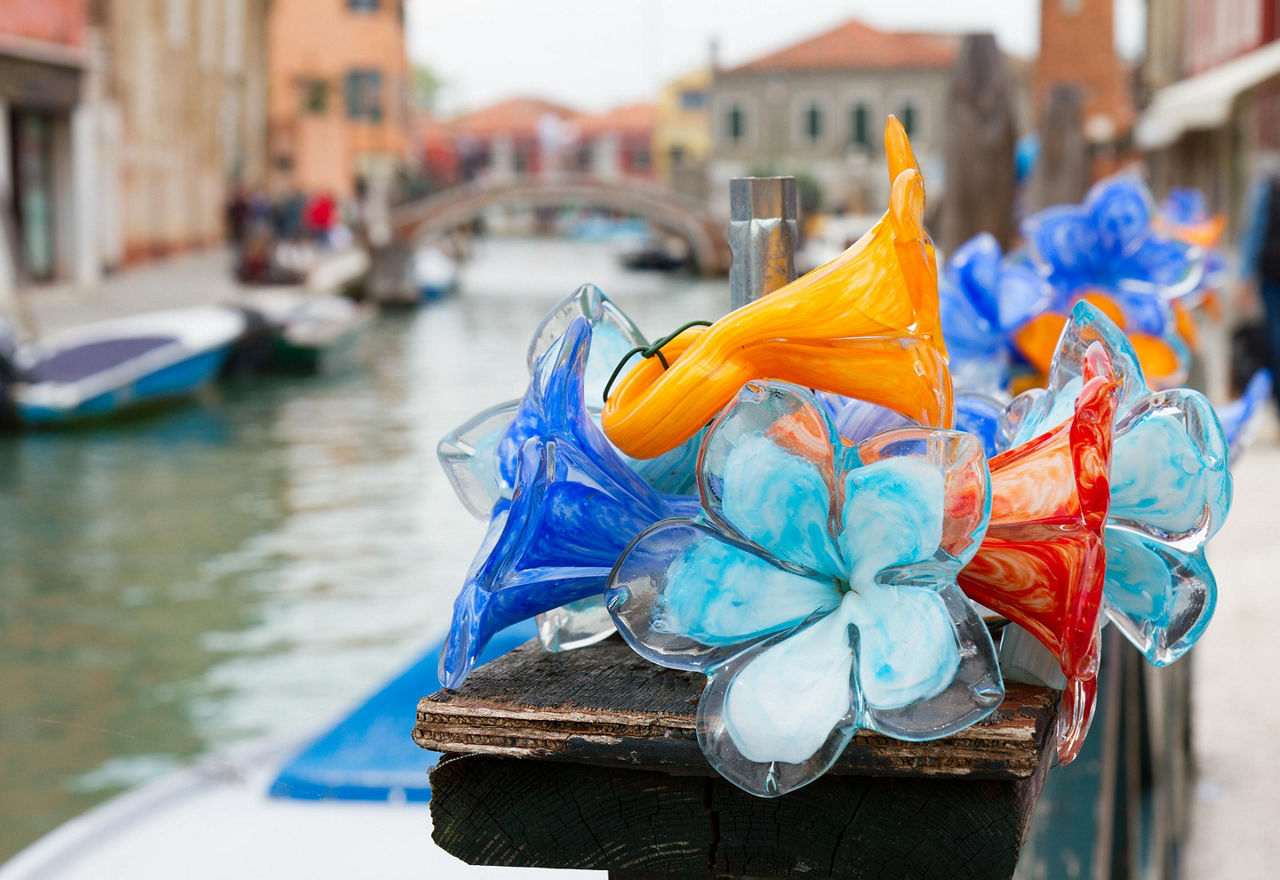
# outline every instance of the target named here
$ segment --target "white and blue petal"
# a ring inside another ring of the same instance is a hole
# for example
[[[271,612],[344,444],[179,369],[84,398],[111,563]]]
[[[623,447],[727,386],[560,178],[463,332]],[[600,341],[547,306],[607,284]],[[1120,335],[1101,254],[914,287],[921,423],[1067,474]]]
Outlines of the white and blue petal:
[[[606,601],[620,632],[639,654],[667,667],[707,670],[772,635],[792,629],[839,606],[840,594],[835,583],[791,571],[763,555],[756,547],[738,541],[701,523],[678,519],[662,522],[637,538],[619,560],[611,576]]]
[[[1226,439],[1213,408],[1202,394],[1188,389],[1175,389],[1150,394],[1121,416],[1117,423],[1112,460],[1110,521],[1138,529],[1164,541],[1203,543],[1221,527],[1230,505],[1232,490]]]
[[[825,408],[807,391],[781,383],[750,383],[712,425],[701,454],[699,481],[705,511],[720,525],[784,562],[830,577],[842,576],[844,567],[831,532],[834,512],[835,454],[841,444]]]

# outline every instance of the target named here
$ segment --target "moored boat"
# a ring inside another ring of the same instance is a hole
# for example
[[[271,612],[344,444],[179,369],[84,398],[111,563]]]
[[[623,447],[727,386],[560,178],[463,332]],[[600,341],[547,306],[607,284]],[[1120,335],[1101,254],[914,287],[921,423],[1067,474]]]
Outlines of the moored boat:
[[[242,336],[246,325],[244,316],[228,308],[198,307],[144,313],[70,328],[15,348],[4,360],[7,368],[0,379],[8,421],[19,426],[53,427],[109,417],[147,404],[190,396],[211,382],[218,374],[233,344]]]

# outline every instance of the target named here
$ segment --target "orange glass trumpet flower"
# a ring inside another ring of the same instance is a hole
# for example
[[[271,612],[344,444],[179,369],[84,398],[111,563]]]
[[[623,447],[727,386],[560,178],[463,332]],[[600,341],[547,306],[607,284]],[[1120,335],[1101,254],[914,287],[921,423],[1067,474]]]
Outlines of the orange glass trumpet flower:
[[[902,125],[891,115],[886,123],[885,142],[892,185],[890,210],[865,236],[834,260],[706,327],[686,329],[660,348],[662,357],[642,360],[615,384],[601,414],[605,434],[620,450],[635,458],[653,458],[689,439],[725,407],[748,381],[767,379],[785,381],[886,406],[926,426],[950,428],[952,417],[952,387],[939,320],[936,265],[933,246],[923,226],[924,183]]]

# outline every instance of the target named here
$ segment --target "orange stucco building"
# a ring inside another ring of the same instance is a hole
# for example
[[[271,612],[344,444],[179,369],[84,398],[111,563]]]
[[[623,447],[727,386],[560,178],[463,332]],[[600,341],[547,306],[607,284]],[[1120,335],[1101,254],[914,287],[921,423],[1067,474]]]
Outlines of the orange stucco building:
[[[296,188],[304,192],[329,191],[344,197],[354,193],[357,179],[387,178],[407,160],[410,142],[408,104],[410,69],[405,49],[403,0],[272,0],[268,24],[268,133],[271,186],[275,189]]]

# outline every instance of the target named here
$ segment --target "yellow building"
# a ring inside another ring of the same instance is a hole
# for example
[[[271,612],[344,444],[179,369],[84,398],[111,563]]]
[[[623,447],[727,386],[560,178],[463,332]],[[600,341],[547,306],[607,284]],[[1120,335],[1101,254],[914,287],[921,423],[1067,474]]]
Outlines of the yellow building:
[[[665,86],[658,101],[656,124],[653,137],[653,163],[657,180],[671,187],[698,197],[705,195],[705,169],[711,150],[711,129],[709,92],[712,82],[712,70],[705,68],[676,79]]]

